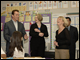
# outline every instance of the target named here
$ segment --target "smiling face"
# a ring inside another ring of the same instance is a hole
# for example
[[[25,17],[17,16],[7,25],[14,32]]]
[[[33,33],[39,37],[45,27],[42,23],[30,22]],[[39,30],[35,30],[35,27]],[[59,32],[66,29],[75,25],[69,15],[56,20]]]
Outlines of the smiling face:
[[[41,22],[39,21],[37,16],[35,16],[35,21],[36,23]]]
[[[12,16],[13,20],[15,21],[19,20],[19,12],[15,11],[13,15]]]
[[[64,24],[64,23],[61,18],[58,18],[57,21],[57,25],[59,26]]]

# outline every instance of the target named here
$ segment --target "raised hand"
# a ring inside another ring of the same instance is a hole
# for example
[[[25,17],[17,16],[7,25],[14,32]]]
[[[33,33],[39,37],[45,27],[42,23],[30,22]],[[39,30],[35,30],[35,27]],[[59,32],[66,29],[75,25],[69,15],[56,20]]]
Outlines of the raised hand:
[[[40,30],[36,28],[33,30],[36,32],[40,32]]]
[[[26,33],[24,36],[24,40],[25,38],[27,41],[28,37]]]

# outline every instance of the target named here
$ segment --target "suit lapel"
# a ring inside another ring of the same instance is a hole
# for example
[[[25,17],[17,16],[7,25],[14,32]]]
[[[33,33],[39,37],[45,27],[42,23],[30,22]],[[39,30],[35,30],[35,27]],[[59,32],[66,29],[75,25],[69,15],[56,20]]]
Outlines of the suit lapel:
[[[41,23],[40,31],[41,29],[42,31],[43,24]]]
[[[70,25],[70,35],[72,32],[72,27]]]
[[[35,28],[38,28],[37,24],[35,22]]]
[[[20,27],[19,26],[20,26],[19,23],[18,21],[18,30],[18,32]]]
[[[36,28],[38,28],[37,24],[35,22]],[[40,31],[42,27],[42,22],[41,24]]]
[[[11,24],[14,30],[16,31],[16,29],[12,20],[11,19]]]

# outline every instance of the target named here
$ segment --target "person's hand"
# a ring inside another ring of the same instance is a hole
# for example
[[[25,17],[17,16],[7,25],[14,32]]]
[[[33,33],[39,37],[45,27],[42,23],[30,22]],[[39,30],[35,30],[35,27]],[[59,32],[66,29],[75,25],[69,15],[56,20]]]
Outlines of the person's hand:
[[[60,46],[58,44],[58,42],[54,41],[54,45],[56,46]]]
[[[36,32],[40,32],[40,30],[36,28],[33,30]]]
[[[24,40],[25,38],[27,41],[28,37],[26,33],[24,36]]]
[[[44,36],[44,33],[39,33],[39,36],[42,37]]]
[[[54,41],[54,45],[56,45],[56,41]]]

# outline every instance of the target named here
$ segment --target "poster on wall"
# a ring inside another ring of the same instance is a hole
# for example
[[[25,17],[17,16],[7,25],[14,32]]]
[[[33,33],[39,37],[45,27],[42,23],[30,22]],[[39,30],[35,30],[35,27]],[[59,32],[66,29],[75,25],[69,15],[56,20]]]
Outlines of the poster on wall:
[[[11,14],[12,13],[8,12],[6,14],[5,22],[7,22],[11,20]]]
[[[31,2],[33,1],[29,2],[29,10],[33,10],[33,2]]]
[[[14,2],[13,5],[12,10],[15,10],[16,8],[16,4]]]
[[[48,1],[48,9],[52,9],[52,1]]]
[[[49,16],[44,16],[43,19],[43,21],[41,22],[45,23],[49,23]]]
[[[22,3],[19,3],[19,4],[18,8],[19,6],[19,11],[20,11],[24,10],[22,8]]]
[[[40,13],[43,17],[42,23],[50,23],[51,18],[52,20],[51,15],[53,14],[49,13]]]
[[[24,13],[25,12],[21,11],[19,13],[19,22],[24,22]]]
[[[30,23],[24,23],[24,25],[25,31],[29,31],[30,29]]]
[[[68,8],[68,1],[62,1],[63,3],[63,8]]]
[[[62,8],[62,1],[58,1],[58,8]]]
[[[31,21],[31,15],[29,11],[26,11],[25,18],[26,23],[27,21]]]
[[[58,7],[58,2],[57,1],[53,1],[53,9],[57,9]]]
[[[5,16],[6,15],[6,11],[2,11],[4,12],[1,12],[1,16]]]
[[[27,10],[27,6],[26,2],[23,2],[22,5],[22,11],[26,11]]]
[[[32,21],[35,21],[35,16],[37,12],[38,14],[38,11],[34,11],[31,13],[33,13],[32,17]]]
[[[76,1],[71,1],[71,7],[74,8],[76,7]]]
[[[6,6],[2,6],[4,7],[1,7],[1,16],[5,16],[6,10]]]
[[[70,17],[72,21],[71,20],[71,24],[74,24],[75,22],[73,15],[72,17]]]
[[[37,10],[38,8],[38,1],[34,1],[34,10]]]
[[[43,8],[43,6],[42,1],[38,1],[38,10],[42,10]]]
[[[19,10],[19,6],[18,8],[19,4],[18,3],[14,3],[14,5],[15,9]]]
[[[13,10],[15,9],[19,10],[19,3],[11,3],[11,13],[12,11]]]
[[[34,13],[33,18],[32,20],[35,21],[35,15]]]
[[[57,24],[57,18],[52,18],[52,22],[53,24]]]
[[[15,8],[20,11],[19,8],[19,3],[15,3]],[[12,7],[13,9],[13,5],[11,5]],[[13,3],[12,2],[12,4],[13,4]]]
[[[6,5],[6,12],[11,12],[11,5],[12,4],[8,3]]]
[[[1,21],[1,32],[3,29],[3,23]]]
[[[13,9],[13,3],[11,3],[11,12]]]
[[[43,9],[48,9],[47,4],[48,6],[47,2],[48,1],[43,1]]]
[[[76,24],[79,24],[79,17],[80,16],[76,17]]]

